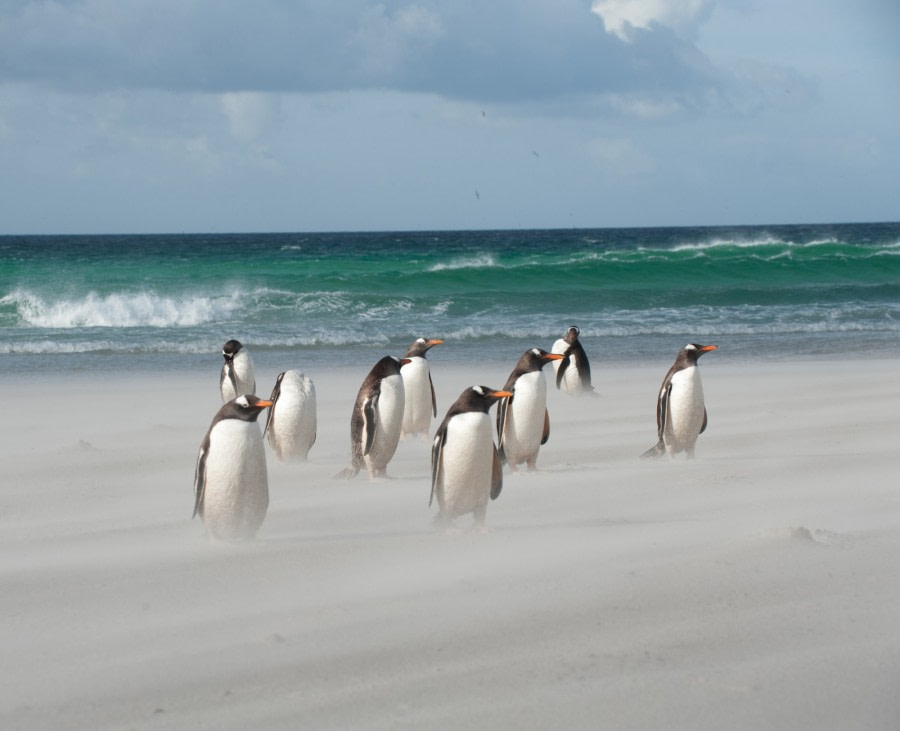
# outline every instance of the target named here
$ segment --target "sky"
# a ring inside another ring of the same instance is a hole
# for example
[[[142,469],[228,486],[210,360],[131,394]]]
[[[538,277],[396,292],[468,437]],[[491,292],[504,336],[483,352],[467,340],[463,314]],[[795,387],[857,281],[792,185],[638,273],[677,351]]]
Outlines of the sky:
[[[422,230],[824,223],[900,220],[900,5],[892,0],[246,0],[0,0],[0,234]]]

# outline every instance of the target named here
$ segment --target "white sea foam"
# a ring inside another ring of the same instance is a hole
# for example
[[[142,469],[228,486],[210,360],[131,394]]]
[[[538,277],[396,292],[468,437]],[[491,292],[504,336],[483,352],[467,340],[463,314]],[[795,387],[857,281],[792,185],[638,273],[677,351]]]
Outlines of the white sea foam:
[[[22,324],[29,327],[62,329],[92,327],[189,327],[230,317],[243,304],[242,292],[233,292],[220,296],[199,295],[165,296],[150,292],[125,293],[119,292],[103,295],[92,292],[83,297],[64,297],[53,299],[25,290],[17,290],[1,299],[0,304],[14,304]]]
[[[499,266],[495,256],[491,254],[484,253],[471,256],[457,258],[447,262],[439,263],[429,267],[428,271],[435,272],[448,270],[494,268]]]

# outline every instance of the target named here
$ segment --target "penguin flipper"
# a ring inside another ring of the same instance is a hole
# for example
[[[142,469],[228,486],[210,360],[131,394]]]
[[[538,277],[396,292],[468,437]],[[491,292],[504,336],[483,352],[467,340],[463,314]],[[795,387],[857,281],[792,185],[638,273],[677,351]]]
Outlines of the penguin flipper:
[[[570,362],[568,355],[569,351],[564,354],[565,357],[559,361],[559,365],[556,374],[556,386],[557,390],[560,390],[563,379]]]
[[[699,433],[701,434],[706,430],[708,423],[708,418],[706,410],[704,406],[704,412],[702,424]]]
[[[500,495],[502,488],[503,477],[501,460],[497,449],[495,446],[493,449],[492,476],[491,489],[490,496],[491,500],[495,500]]]
[[[367,455],[371,449],[375,438],[377,421],[376,416],[377,408],[380,392],[375,392],[373,396],[365,400],[362,407],[363,419],[363,429],[364,443],[362,452],[362,456]]]
[[[545,416],[542,437],[541,441],[541,445],[545,444],[549,440],[550,432],[550,427],[549,412],[545,407]]]
[[[509,405],[511,403],[513,396],[502,398],[498,403],[496,424],[498,433],[498,443],[497,447],[501,463],[506,463],[507,459],[505,454],[504,445],[504,435],[505,427]]]
[[[279,377],[269,399],[273,403],[268,409],[266,424],[263,433],[263,437],[266,437],[274,420],[275,410],[281,391],[280,386],[283,375],[283,372]]]
[[[433,411],[433,416],[436,417],[437,415],[436,397],[432,379],[429,369],[429,383],[431,392],[431,396]]]
[[[429,507],[432,505],[439,482],[442,477],[442,453],[443,447],[446,442],[447,432],[444,424],[442,424],[435,436],[432,446],[431,465],[431,492],[429,500]]]
[[[207,436],[200,448],[195,472],[194,489],[195,500],[192,519],[202,512],[202,507],[205,493],[206,461],[209,449],[209,437]]]
[[[658,437],[660,444],[664,444],[664,435],[666,430],[668,417],[668,404],[671,393],[671,382],[668,382],[660,391],[659,398],[657,404],[657,417]]]

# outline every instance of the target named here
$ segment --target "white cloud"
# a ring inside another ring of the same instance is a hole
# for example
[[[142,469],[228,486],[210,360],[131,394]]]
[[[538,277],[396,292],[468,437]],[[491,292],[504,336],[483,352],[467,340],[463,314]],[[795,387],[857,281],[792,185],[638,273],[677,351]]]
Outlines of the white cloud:
[[[717,0],[594,0],[591,10],[602,18],[607,31],[625,41],[632,41],[634,29],[650,30],[653,25],[665,26],[681,37],[690,40],[695,40],[699,26],[709,17]]]

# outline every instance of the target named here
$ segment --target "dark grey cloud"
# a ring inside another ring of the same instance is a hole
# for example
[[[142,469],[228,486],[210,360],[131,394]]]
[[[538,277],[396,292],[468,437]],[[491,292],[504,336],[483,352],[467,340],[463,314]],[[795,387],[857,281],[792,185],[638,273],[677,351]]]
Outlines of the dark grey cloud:
[[[357,0],[258,0],[251,2],[159,0],[76,0],[51,2],[14,0],[0,6],[0,82],[34,83],[63,90],[93,92],[114,89],[155,89],[192,92],[260,91],[309,92],[378,89],[423,92],[470,100],[523,101],[608,92],[676,92],[717,86],[722,80],[707,59],[690,43],[662,25],[634,30],[628,41],[608,32],[588,0],[452,0],[387,1]]]

